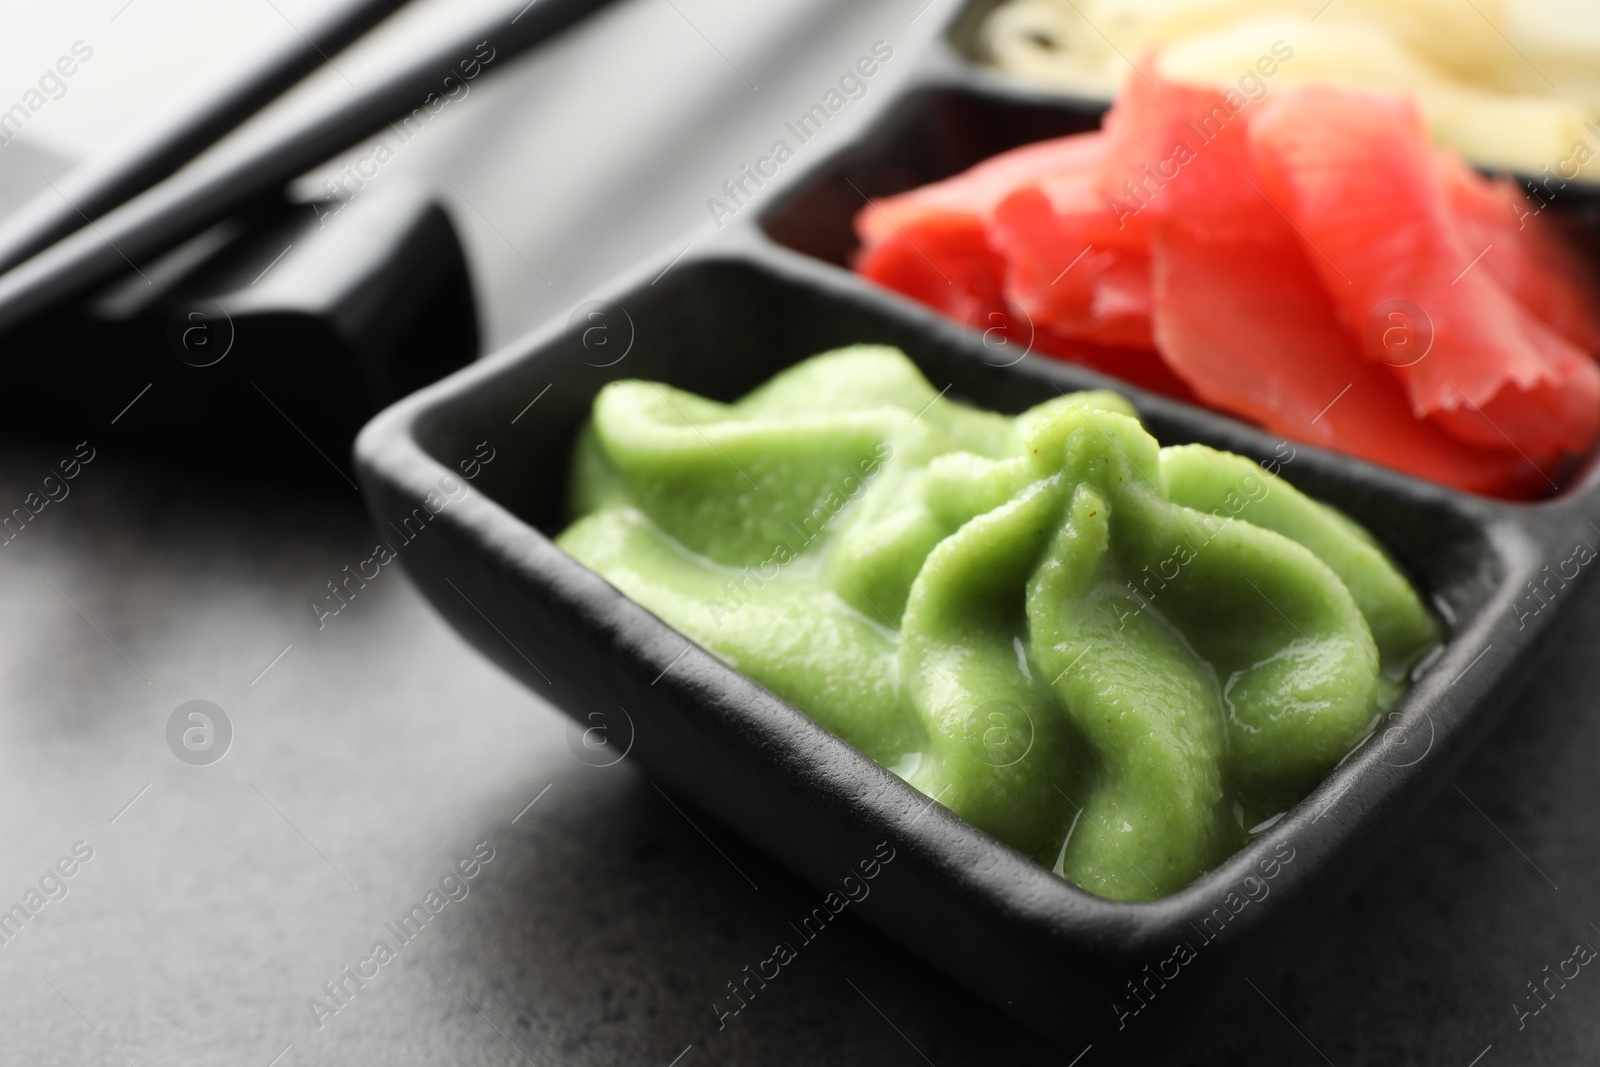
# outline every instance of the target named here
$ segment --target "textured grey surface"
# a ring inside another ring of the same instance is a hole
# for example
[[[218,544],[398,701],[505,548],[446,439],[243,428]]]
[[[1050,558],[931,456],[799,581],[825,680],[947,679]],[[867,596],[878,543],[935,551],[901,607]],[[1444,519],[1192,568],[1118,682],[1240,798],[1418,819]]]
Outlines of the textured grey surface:
[[[306,602],[373,544],[355,500],[309,494],[294,485],[165,470],[118,455],[111,430],[64,500],[49,505],[0,555],[5,642],[0,643],[0,904],[18,900],[75,841],[88,841],[95,855],[0,953],[0,1060],[36,1064],[266,1064],[291,1044],[280,1064],[418,1063],[655,1064],[721,1064],[907,1063],[1066,1063],[1010,1022],[846,916],[720,1031],[711,1004],[745,965],[763,958],[818,895],[693,809],[678,811],[630,761],[599,769],[574,758],[561,715],[499,674],[431,615],[401,572],[388,568],[320,631]],[[1600,980],[1588,967],[1519,1033],[1512,1000],[1595,932],[1595,755],[1600,745],[1587,650],[1600,630],[1600,597],[1589,597],[1571,618],[1541,677],[1481,754],[1396,851],[1283,970],[1225,994],[1221,1014],[1178,1063],[1465,1065],[1492,1043],[1484,1065],[1594,1062]],[[176,705],[199,697],[220,704],[237,728],[232,750],[212,767],[186,766],[167,749],[164,724]],[[483,841],[495,850],[468,889],[403,948],[386,928]],[[383,938],[398,955],[319,1028],[306,1002]],[[69,446],[30,444],[0,451],[0,500],[20,502]]]
[[[0,895],[18,899],[73,842],[88,841],[95,855],[0,952],[0,1016],[7,1062],[90,1063],[155,1063],[267,1062],[292,1043],[283,1063],[510,1063],[512,1041],[535,1063],[666,1063],[692,1043],[694,1062],[815,1062],[845,1049],[878,1062],[911,1053],[845,977],[905,1027],[932,1021],[930,994],[961,1015],[989,1016],[937,981],[847,921],[804,950],[803,962],[719,1034],[709,1005],[744,965],[763,957],[814,895],[697,813],[679,813],[629,762],[601,769],[578,762],[567,746],[565,719],[491,669],[430,614],[401,574],[388,568],[320,631],[306,601],[374,542],[352,500],[308,496],[293,487],[191,477],[120,459],[104,441],[65,499],[50,505],[6,548],[0,580],[10,631],[0,655],[0,761]],[[166,748],[165,723],[172,708],[195,697],[217,702],[237,728],[232,751],[208,768],[184,765]],[[402,947],[383,924],[399,918],[454,864],[487,840],[495,856],[411,943]],[[305,1002],[381,938],[399,955],[319,1028]],[[20,501],[63,447],[7,448],[0,493]],[[978,1062],[993,1033],[957,1028],[929,1041],[947,1060]],[[989,1021],[1004,1042],[1020,1040],[1005,1022]]]
[[[129,457],[111,426],[90,433],[99,454],[0,556],[0,906],[19,900],[77,840],[95,855],[0,953],[0,1062],[38,1064],[366,1064],[774,1064],[1068,1064],[1078,1050],[1054,1051],[846,916],[720,1032],[711,1005],[743,967],[763,958],[818,895],[693,809],[678,812],[631,762],[596,769],[574,758],[560,714],[502,676],[443,626],[392,566],[320,630],[307,602],[373,552],[357,498]],[[1600,946],[1596,702],[1591,649],[1600,635],[1600,589],[1569,616],[1540,676],[1491,741],[1354,896],[1280,970],[1223,993],[1218,1015],[1179,1064],[1416,1064],[1479,1067],[1600,1061],[1600,976],[1589,966],[1519,1031],[1512,1003],[1584,939]],[[780,3],[753,21],[733,3],[627,0],[557,49],[510,68],[394,164],[394,172],[447,190],[485,296],[486,329],[500,340],[572,305],[591,287],[705,218],[704,200],[877,36],[911,49],[942,9],[908,25],[921,4]],[[319,1029],[306,1002],[389,934],[385,929],[483,841],[496,851],[471,886]],[[215,701],[237,730],[231,752],[209,768],[184,765],[166,748],[167,717],[191,698]],[[20,505],[73,442],[0,446],[0,513]],[[887,97],[888,80],[871,91],[854,122]],[[305,448],[286,425],[282,447]],[[1064,1003],[1063,1015],[1105,1008]]]

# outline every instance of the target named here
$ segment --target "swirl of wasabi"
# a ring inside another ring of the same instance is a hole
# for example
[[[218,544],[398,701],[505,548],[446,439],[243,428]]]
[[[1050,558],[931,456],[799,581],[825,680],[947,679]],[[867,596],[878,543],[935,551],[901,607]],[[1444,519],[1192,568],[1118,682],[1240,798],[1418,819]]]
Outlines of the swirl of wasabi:
[[[1183,887],[1248,841],[1251,827],[1298,802],[1361,739],[1400,694],[1409,666],[1439,639],[1439,627],[1408,582],[1366,530],[1244,458],[1197,445],[1160,448],[1123,398],[1105,391],[1064,395],[1012,418],[946,399],[898,349],[861,345],[818,355],[785,371],[733,404],[719,403],[658,383],[619,380],[601,391],[574,453],[570,524],[556,543],[633,599],[958,815],[1093,893],[1119,900],[1153,900]]]

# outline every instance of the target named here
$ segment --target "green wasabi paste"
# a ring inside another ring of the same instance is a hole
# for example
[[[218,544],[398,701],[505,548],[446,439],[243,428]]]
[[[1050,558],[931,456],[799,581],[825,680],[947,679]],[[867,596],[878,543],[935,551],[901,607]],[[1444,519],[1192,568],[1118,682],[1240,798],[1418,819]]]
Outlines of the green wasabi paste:
[[[1197,445],[1160,448],[1123,398],[1105,391],[1064,395],[1011,418],[943,398],[898,349],[859,345],[809,358],[730,405],[646,381],[616,381],[601,391],[575,453],[570,525],[556,543],[633,599],[955,813],[1094,893],[1119,900],[1152,900],[1181,888],[1248,841],[1250,828],[1301,799],[1362,738],[1401,692],[1410,665],[1440,638],[1436,621],[1368,532],[1244,458]]]

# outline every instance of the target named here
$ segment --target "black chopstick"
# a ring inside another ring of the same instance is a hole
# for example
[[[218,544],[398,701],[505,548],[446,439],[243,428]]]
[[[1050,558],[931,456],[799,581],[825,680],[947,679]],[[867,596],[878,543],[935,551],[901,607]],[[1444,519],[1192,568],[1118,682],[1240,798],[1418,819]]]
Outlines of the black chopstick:
[[[443,45],[422,54],[375,85],[328,102],[307,123],[270,123],[216,149],[96,221],[93,227],[81,229],[0,276],[0,329],[10,327],[168,250],[247,203],[274,192],[293,179],[450,88],[441,79],[462,77],[457,64],[472,62],[486,43],[498,61],[543,42],[610,0],[514,0]]]
[[[69,171],[0,222],[0,271],[11,268],[164,179],[403,4],[407,0],[342,0],[300,25],[289,23],[289,31],[276,44],[250,57],[219,84],[212,84],[161,118],[131,144],[114,145],[111,153],[92,157]]]

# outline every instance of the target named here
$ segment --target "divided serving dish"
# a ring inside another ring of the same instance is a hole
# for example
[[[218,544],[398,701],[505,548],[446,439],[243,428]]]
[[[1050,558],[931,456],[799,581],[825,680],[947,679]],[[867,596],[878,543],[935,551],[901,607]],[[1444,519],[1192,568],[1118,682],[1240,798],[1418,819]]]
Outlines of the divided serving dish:
[[[944,177],[1014,145],[1098,126],[1099,106],[1012,86],[962,60],[950,39],[971,15],[957,13],[896,95],[853,142],[831,156],[788,163],[775,194],[676,261],[666,254],[620,278],[560,320],[395,405],[367,425],[355,448],[371,514],[433,604],[489,657],[587,727],[604,723],[608,744],[826,891],[887,842],[894,852],[869,896],[851,909],[1074,1056],[1092,1044],[1104,1062],[1173,1046],[1212,999],[1263,973],[1358,880],[1482,740],[1534,664],[1550,624],[1575,597],[1600,539],[1600,475],[1584,462],[1547,501],[1518,505],[1476,497],[1345,458],[1025,350],[1027,338],[983,335],[848,273],[852,218],[868,196],[886,195]],[[568,457],[596,393],[611,380],[642,377],[730,401],[803,358],[857,341],[899,345],[946,395],[1010,414],[1072,389],[1111,387],[1131,399],[1161,444],[1198,442],[1243,454],[1370,528],[1443,619],[1447,640],[1391,715],[1309,796],[1244,849],[1182,891],[1150,904],[1108,901],[1082,891],[951,814],[650,614],[550,543],[566,523]],[[1599,250],[1592,218],[1571,216],[1589,255]]]

